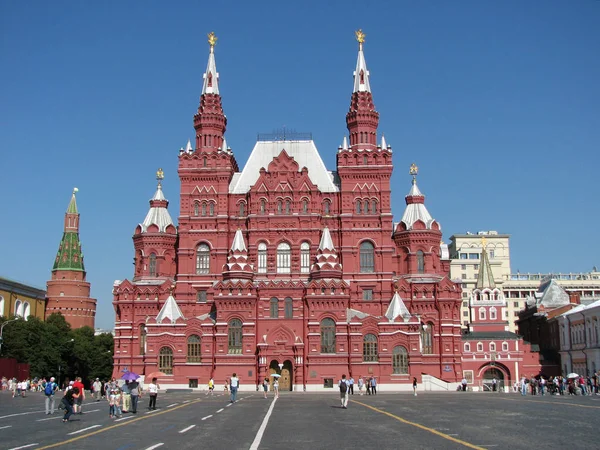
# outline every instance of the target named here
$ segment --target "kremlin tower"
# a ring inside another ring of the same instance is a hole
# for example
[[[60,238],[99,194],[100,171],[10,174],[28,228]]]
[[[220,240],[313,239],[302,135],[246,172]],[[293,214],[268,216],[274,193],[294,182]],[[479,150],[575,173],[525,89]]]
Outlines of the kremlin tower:
[[[87,326],[95,328],[96,299],[90,298],[90,283],[86,281],[86,275],[79,236],[79,220],[80,216],[77,209],[76,198],[77,188],[74,188],[71,199],[65,214],[64,227],[64,232],[52,270],[52,278],[47,283],[46,318],[53,313],[61,313],[73,329]]]

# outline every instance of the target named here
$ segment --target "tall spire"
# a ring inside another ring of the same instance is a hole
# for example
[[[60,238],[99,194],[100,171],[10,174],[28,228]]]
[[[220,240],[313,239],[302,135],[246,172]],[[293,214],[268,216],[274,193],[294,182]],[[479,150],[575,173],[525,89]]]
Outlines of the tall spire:
[[[379,115],[374,106],[369,79],[370,74],[367,68],[363,50],[366,35],[360,29],[354,33],[359,44],[357,63],[354,73],[354,86],[351,101],[350,109],[346,116],[347,127],[350,133],[350,146],[352,150],[377,150],[377,131]]]
[[[83,261],[83,255],[81,250],[81,246],[79,238],[79,215],[76,202],[76,194],[79,190],[74,187],[70,201],[65,214],[64,227],[64,232],[54,264],[52,271],[61,270],[68,270],[85,271]]]
[[[216,64],[214,54],[214,48],[216,44],[217,38],[213,32],[208,34],[208,40],[210,47],[210,52],[206,71],[203,76],[204,80],[202,94],[219,94],[218,83],[218,73],[216,69]]]
[[[216,68],[214,49],[217,39],[214,32],[208,33],[208,42],[210,46],[210,50],[206,72],[204,74],[204,78],[200,102],[197,113],[194,116],[194,127],[196,131],[196,143],[195,147],[196,151],[215,151],[222,147],[227,121],[222,108],[221,97],[219,93],[218,80],[218,75]]]
[[[486,242],[485,238],[482,238],[482,249],[479,272],[475,288],[482,290],[486,288],[492,289],[492,291],[496,287],[493,274],[485,246],[486,246]]]
[[[369,81],[369,72],[367,68],[363,50],[363,44],[365,40],[366,35],[360,29],[355,32],[356,38],[359,44],[359,49],[358,53],[356,69],[354,73],[354,88],[353,92],[358,92],[362,91],[371,92]]]

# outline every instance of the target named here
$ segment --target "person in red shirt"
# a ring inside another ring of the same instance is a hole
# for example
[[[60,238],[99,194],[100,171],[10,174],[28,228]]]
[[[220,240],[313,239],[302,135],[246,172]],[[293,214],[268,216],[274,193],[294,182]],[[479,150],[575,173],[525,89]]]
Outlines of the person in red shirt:
[[[77,414],[82,414],[82,405],[83,401],[85,398],[85,392],[84,385],[83,385],[81,377],[77,377],[75,383],[73,384],[73,388],[78,388],[79,390],[80,395],[75,399],[74,406],[74,413]]]

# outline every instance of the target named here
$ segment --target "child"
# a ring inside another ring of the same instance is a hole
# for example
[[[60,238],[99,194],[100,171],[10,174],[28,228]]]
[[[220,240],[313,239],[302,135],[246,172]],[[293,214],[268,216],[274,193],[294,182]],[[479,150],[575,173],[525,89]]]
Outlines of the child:
[[[228,381],[226,380],[225,379],[224,390],[226,393],[229,389],[228,388]]]
[[[116,395],[114,390],[110,390],[107,395],[107,399],[109,404],[109,418],[112,418],[111,419],[115,417],[116,410],[115,405],[116,399]]]
[[[121,390],[117,387],[114,392],[114,399],[115,415],[120,418],[122,415],[121,407],[122,403],[122,395]]]
[[[265,400],[267,398],[267,394],[269,386],[269,381],[266,377],[263,381],[263,386],[264,396]]]

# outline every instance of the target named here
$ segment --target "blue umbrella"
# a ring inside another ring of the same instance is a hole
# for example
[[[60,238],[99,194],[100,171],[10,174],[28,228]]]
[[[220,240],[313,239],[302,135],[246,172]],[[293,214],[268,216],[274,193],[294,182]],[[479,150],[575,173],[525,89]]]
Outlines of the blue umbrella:
[[[134,381],[141,377],[135,373],[127,371],[122,377],[123,380],[130,381]]]

